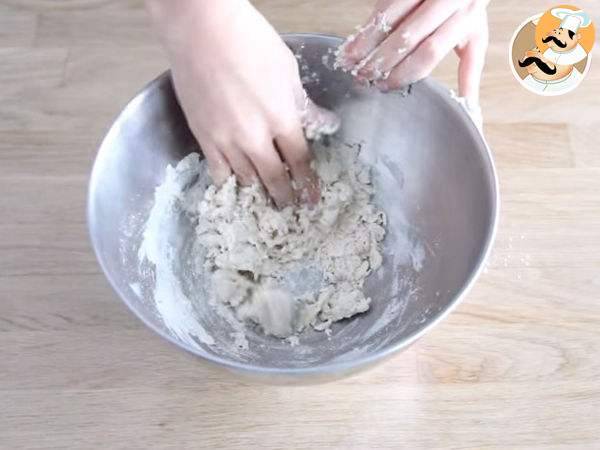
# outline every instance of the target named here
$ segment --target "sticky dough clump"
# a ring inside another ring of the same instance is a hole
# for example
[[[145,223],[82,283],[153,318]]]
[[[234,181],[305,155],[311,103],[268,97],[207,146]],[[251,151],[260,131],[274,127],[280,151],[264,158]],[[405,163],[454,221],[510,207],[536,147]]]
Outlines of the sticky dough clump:
[[[189,214],[197,219],[196,234],[197,243],[206,251],[200,270],[210,271],[212,280],[212,304],[222,308],[223,304],[240,322],[256,325],[266,334],[283,338],[298,334],[311,325],[315,330],[327,330],[332,323],[368,311],[371,300],[363,294],[363,287],[367,276],[381,265],[380,245],[385,235],[385,214],[371,203],[373,191],[369,170],[358,158],[359,148],[340,144],[327,147],[317,144],[314,166],[321,181],[321,200],[316,206],[291,206],[279,211],[274,207],[259,185],[240,187],[233,176],[221,187],[209,186],[200,202],[186,202]],[[198,164],[198,155],[190,155],[179,164],[185,166]]]

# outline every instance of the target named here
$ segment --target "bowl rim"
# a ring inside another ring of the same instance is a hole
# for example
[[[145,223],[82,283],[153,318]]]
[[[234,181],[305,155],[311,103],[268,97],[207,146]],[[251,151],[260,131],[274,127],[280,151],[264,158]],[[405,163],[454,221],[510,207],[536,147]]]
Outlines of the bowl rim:
[[[112,289],[136,317],[157,334],[177,347],[186,351],[213,365],[240,373],[258,376],[275,376],[330,375],[353,372],[368,367],[410,346],[446,318],[468,294],[479,277],[491,252],[497,232],[500,212],[500,196],[498,175],[491,150],[482,132],[465,109],[457,100],[453,92],[431,78],[426,78],[420,82],[432,90],[453,110],[463,119],[466,129],[479,145],[492,176],[492,220],[487,232],[485,243],[479,254],[476,266],[452,300],[429,321],[402,340],[385,348],[345,361],[331,361],[311,367],[294,367],[286,368],[257,366],[250,363],[232,361],[193,347],[174,338],[142,316],[132,305],[123,291],[109,273],[105,261],[100,253],[96,230],[95,195],[99,182],[99,161],[103,161],[102,155],[108,151],[108,144],[134,108],[158,86],[170,81],[171,77],[169,69],[145,85],[126,105],[119,113],[102,140],[92,166],[87,196],[87,221],[89,238],[99,264]],[[337,46],[343,42],[343,38],[334,35],[317,33],[284,33],[282,37],[292,39],[324,39]]]

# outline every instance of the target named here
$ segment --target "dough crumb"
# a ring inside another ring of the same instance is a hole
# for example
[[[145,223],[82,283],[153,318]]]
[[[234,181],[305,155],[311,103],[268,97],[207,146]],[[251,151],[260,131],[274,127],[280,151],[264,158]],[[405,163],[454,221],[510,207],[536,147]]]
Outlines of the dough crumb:
[[[194,206],[192,202],[184,202],[191,206],[188,214],[197,221],[196,242],[206,250],[205,257],[200,259],[195,270],[211,272],[213,304],[226,306],[240,322],[256,327],[265,334],[287,339],[292,346],[298,343],[297,334],[310,327],[320,331],[327,331],[332,323],[355,316],[368,310],[371,300],[363,294],[364,283],[369,274],[378,269],[382,261],[380,245],[385,235],[385,214],[371,203],[373,191],[369,169],[359,161],[360,147],[333,142],[329,147],[314,142],[315,159],[314,167],[320,179],[321,199],[317,205],[296,205],[279,210],[274,207],[260,185],[246,187],[238,185],[233,175],[222,187],[209,186],[202,199]],[[186,167],[185,158],[178,166]]]

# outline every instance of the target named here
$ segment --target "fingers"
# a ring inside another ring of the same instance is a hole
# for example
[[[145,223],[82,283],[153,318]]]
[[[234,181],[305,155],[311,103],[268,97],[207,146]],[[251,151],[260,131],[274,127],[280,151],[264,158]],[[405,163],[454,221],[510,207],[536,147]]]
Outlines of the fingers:
[[[292,203],[296,197],[285,165],[272,141],[266,140],[267,144],[257,145],[247,149],[241,149],[234,145],[222,145],[226,149],[223,153],[214,146],[205,146],[203,152],[207,160],[209,171],[214,184],[221,185],[234,173],[240,185],[249,186],[261,181],[267,192],[278,207],[282,208]],[[299,135],[289,134],[280,136],[277,140],[290,167],[295,183],[299,187],[298,193],[305,193],[306,199],[313,203],[319,202],[320,194],[318,188],[318,182],[314,173],[310,167],[311,153],[299,126]]]
[[[223,154],[215,147],[210,145],[205,144],[202,148],[202,151],[207,161],[209,173],[215,185],[222,185],[232,173],[230,166]]]
[[[307,201],[313,204],[317,203],[320,198],[319,186],[317,177],[311,167],[312,155],[311,151],[305,139],[299,121],[296,126],[292,127],[286,132],[280,135],[276,139],[276,144],[282,157],[285,161],[291,173],[294,183],[294,189],[296,192],[296,197],[301,201]]]
[[[376,86],[384,91],[401,88],[425,78],[457,44],[470,24],[474,12],[471,6],[454,14],[433,33],[419,44],[416,49],[391,71],[387,79],[376,82]]]
[[[479,95],[482,72],[485,64],[485,59],[488,45],[489,33],[487,23],[487,13],[485,9],[480,12],[482,15],[481,19],[482,26],[478,28],[474,34],[470,36],[468,42],[463,46],[457,49],[457,53],[460,59],[459,66],[458,80],[459,88],[459,96],[466,98],[468,102],[475,104],[479,104]]]
[[[341,124],[340,118],[333,112],[316,104],[309,98],[307,93],[300,82],[294,90],[294,101],[297,113],[300,118],[300,126],[304,129],[306,137],[312,140],[324,135],[331,135],[338,131]],[[297,127],[292,120],[292,128]],[[293,132],[298,135],[297,129]]]
[[[261,145],[254,145],[248,149],[248,155],[258,173],[258,175],[269,195],[278,207],[282,208],[291,204],[294,199],[294,193],[291,185],[291,181],[284,164],[281,159],[271,139],[265,139]]]
[[[239,183],[243,186],[250,186],[258,181],[258,176],[252,163],[246,154],[241,149],[230,147],[224,153],[227,160]]]
[[[374,12],[365,25],[359,28],[358,33],[348,40],[344,48],[343,63],[346,64],[345,69],[350,70],[370,55],[377,46],[382,43],[399,22],[405,18],[421,1],[417,0],[402,1],[402,2],[388,0],[378,2]]]
[[[412,11],[405,19],[401,21],[391,35],[385,39],[369,57],[369,61],[358,72],[358,77],[369,80],[374,80],[385,78],[392,69],[401,62],[435,31],[466,4],[468,0],[428,0]]]
[[[223,146],[227,148],[223,153],[214,145],[205,144],[202,151],[207,160],[209,173],[215,185],[221,185],[234,173],[239,183],[245,186],[249,186],[258,181],[258,177],[254,168],[249,158],[242,152],[233,148],[232,146]]]

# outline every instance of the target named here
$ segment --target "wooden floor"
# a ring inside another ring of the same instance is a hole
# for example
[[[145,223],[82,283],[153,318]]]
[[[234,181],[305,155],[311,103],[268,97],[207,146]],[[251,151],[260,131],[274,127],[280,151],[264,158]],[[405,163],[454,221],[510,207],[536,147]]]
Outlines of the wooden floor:
[[[546,1],[497,0],[490,7],[492,38],[482,95],[487,134],[499,168],[502,198],[502,214],[498,238],[489,267],[465,302],[447,320],[409,350],[370,372],[328,385],[308,387],[268,387],[241,382],[205,366],[161,340],[134,318],[108,287],[89,246],[84,216],[86,185],[94,153],[111,120],[138,89],[166,67],[165,59],[149,26],[141,2],[121,0],[0,0],[0,448],[101,448],[364,449],[437,448],[600,449],[600,63],[594,64],[585,82],[574,93],[558,98],[540,98],[521,89],[511,75],[507,56],[509,37],[521,21],[551,5]],[[263,0],[255,2],[281,31],[314,31],[345,35],[368,14],[370,2],[359,0]],[[452,57],[435,74],[452,86],[455,81]],[[579,0],[600,24],[600,2]]]

